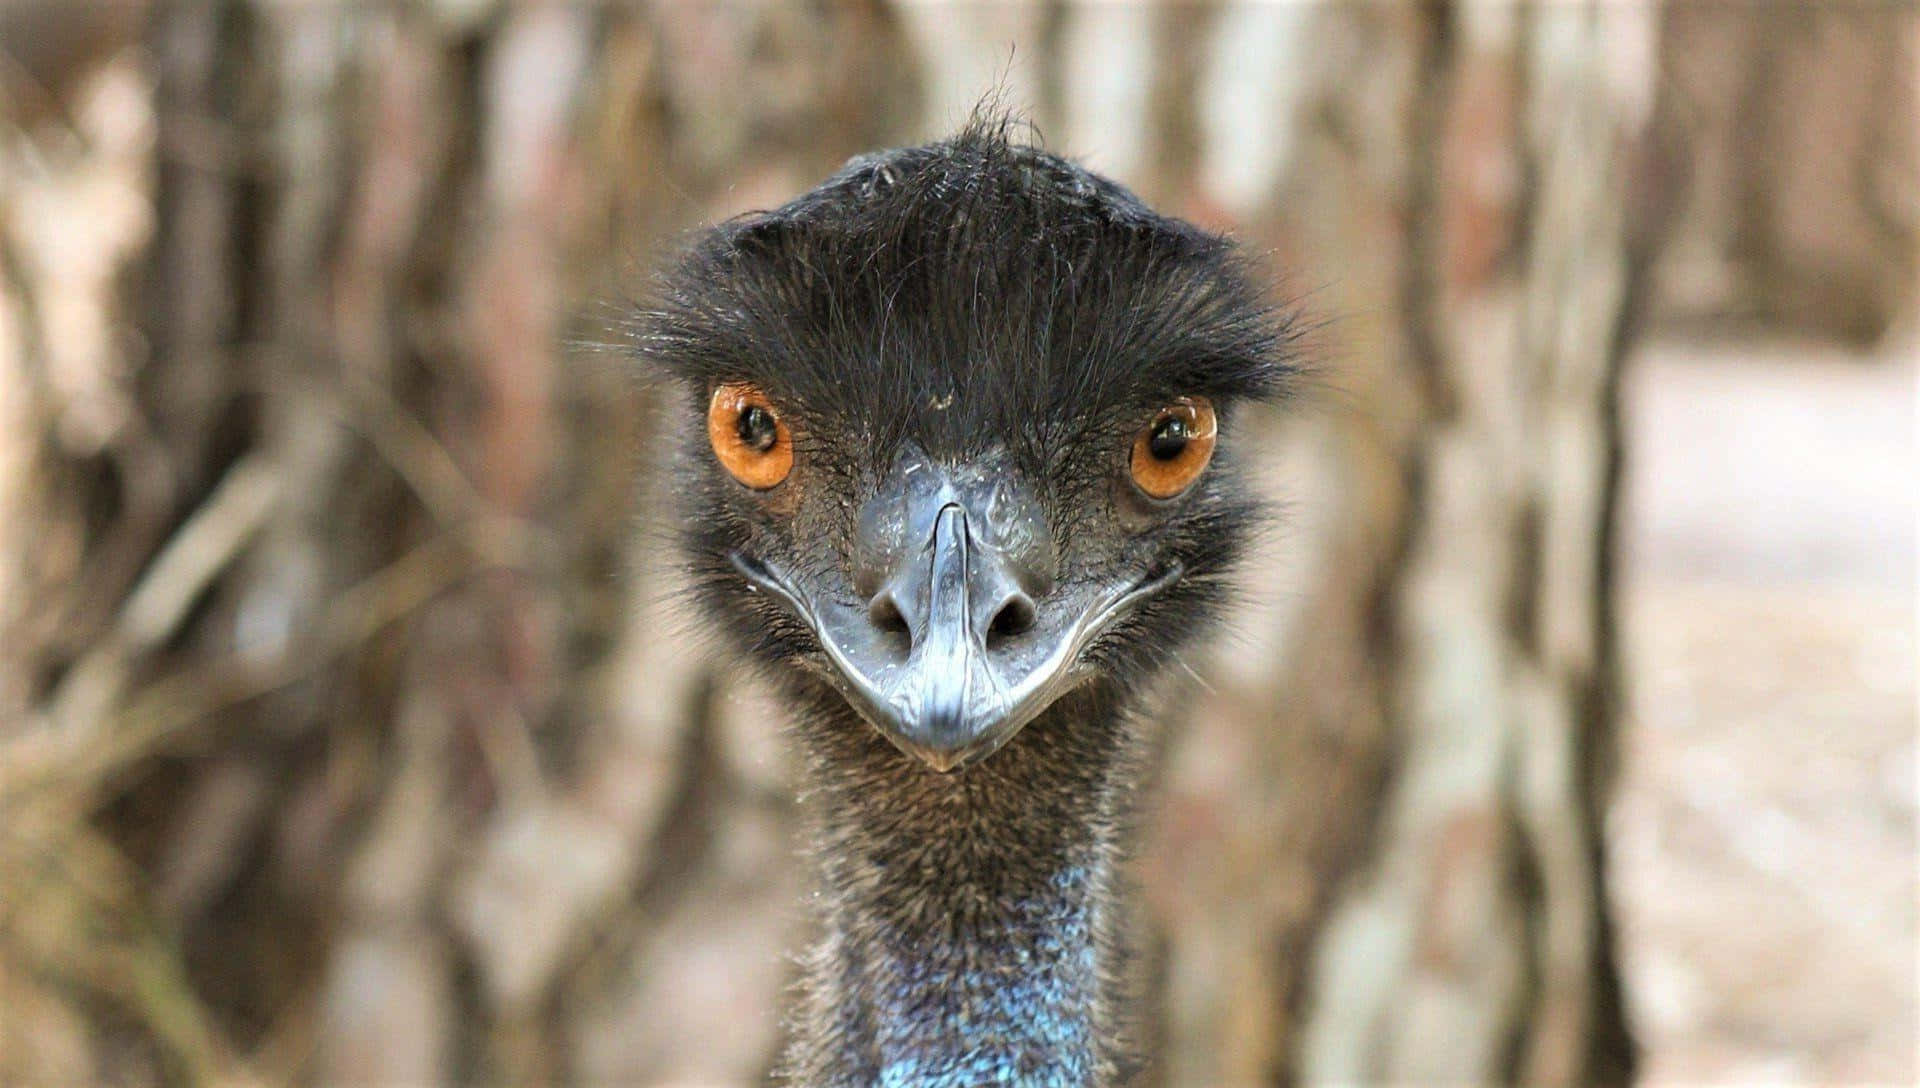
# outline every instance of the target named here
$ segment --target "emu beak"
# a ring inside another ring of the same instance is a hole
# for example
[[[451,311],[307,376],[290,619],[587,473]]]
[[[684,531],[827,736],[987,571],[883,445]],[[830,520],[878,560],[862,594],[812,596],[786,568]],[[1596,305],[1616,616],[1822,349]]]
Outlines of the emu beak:
[[[1003,637],[1032,627],[1034,606],[1003,557],[970,538],[966,509],[957,503],[945,503],[937,512],[925,554],[903,564],[870,604],[868,623],[908,635],[909,653],[887,690],[869,692],[870,718],[897,745],[942,773],[994,750],[1037,712],[1021,705],[1018,678],[1003,675],[987,645],[996,633]],[[1040,670],[1026,670],[1038,687],[1045,688],[1066,663],[1055,661]],[[849,660],[842,668],[856,685],[874,688],[873,675]]]
[[[868,519],[863,531],[887,533],[894,544],[868,573],[880,586],[864,606],[814,600],[781,571],[736,554],[735,565],[748,579],[788,603],[814,630],[827,658],[826,675],[858,712],[895,746],[940,772],[952,771],[988,757],[1085,676],[1080,651],[1127,609],[1176,580],[1178,568],[1111,587],[1030,595],[1028,587],[1041,588],[1018,545],[1033,527],[1009,534],[1005,519],[1021,517],[1019,504],[983,501],[972,490],[942,479],[890,504],[884,517]],[[974,511],[995,510],[1003,523],[995,524]]]

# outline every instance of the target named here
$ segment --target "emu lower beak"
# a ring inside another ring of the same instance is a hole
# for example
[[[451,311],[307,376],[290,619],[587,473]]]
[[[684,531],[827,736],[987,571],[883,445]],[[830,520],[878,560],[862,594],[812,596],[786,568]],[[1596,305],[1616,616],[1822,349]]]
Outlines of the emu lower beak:
[[[1180,574],[1177,568],[1150,579],[1077,594],[1053,593],[1037,603],[1024,592],[1016,565],[988,542],[992,536],[949,491],[928,498],[933,507],[907,510],[904,524],[925,526],[920,547],[907,549],[867,607],[815,601],[798,589],[791,577],[738,554],[734,564],[749,580],[785,601],[815,632],[828,661],[827,677],[857,711],[896,747],[943,773],[987,758],[1086,675],[1080,671],[1079,652],[1104,628],[1136,602],[1171,583]]]

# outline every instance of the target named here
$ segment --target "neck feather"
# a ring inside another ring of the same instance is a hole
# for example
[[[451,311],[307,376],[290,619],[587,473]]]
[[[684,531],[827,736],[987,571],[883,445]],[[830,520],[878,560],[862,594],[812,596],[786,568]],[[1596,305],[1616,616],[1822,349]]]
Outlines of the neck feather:
[[[816,715],[804,726],[813,761],[807,813],[813,823],[821,937],[807,964],[807,993],[789,1065],[795,1083],[924,1086],[1007,1084],[1058,1086],[1110,1083],[1122,1061],[1115,1051],[1116,877],[1133,742],[1107,699],[1085,692],[1063,700],[981,765],[941,775],[892,749],[863,723],[838,715]]]

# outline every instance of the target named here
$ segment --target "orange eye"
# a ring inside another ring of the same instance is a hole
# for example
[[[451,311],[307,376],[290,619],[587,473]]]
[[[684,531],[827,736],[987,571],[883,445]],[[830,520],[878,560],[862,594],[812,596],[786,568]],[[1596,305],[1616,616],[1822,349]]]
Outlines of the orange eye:
[[[758,388],[749,383],[727,383],[715,390],[709,406],[708,431],[711,445],[722,466],[739,482],[758,491],[772,488],[787,478],[793,465],[794,455],[790,430],[779,419],[770,402]]]
[[[1155,499],[1169,499],[1185,491],[1197,480],[1210,461],[1216,443],[1216,418],[1210,402],[1204,397],[1182,397],[1160,410],[1149,424],[1139,432],[1133,443],[1130,466],[1133,481],[1142,492]]]

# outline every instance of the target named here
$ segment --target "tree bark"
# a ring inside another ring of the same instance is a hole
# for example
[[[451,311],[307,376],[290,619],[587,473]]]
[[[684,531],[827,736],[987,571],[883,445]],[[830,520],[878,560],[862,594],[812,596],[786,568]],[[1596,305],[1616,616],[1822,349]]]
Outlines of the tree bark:
[[[1378,574],[1374,635],[1390,756],[1371,844],[1334,898],[1313,956],[1301,1053],[1304,1068],[1333,1079],[1572,1083],[1625,1081],[1632,1065],[1611,951],[1600,824],[1615,739],[1615,671],[1610,573],[1619,444],[1616,381],[1644,267],[1629,222],[1637,145],[1652,108],[1654,27],[1649,10],[1595,5],[1467,5],[1433,14],[1418,63],[1416,139],[1435,142],[1415,154],[1416,217],[1399,296],[1417,421],[1394,448],[1400,547]]]

